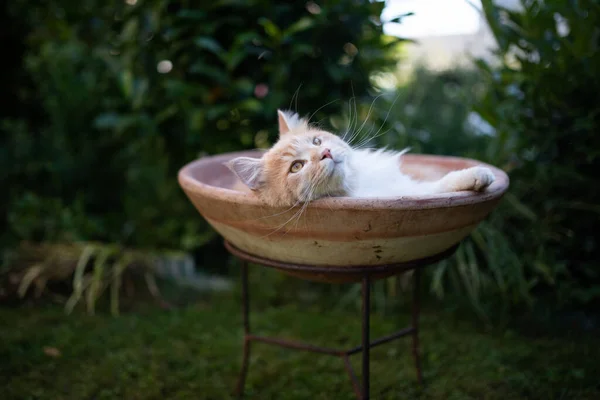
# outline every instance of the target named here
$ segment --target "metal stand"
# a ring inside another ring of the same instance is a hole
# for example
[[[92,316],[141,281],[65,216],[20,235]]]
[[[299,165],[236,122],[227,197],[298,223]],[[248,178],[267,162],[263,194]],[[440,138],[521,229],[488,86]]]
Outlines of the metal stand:
[[[243,394],[250,353],[250,342],[256,341],[293,349],[337,356],[342,358],[346,370],[349,376],[357,399],[368,400],[370,396],[370,349],[374,347],[408,335],[412,335],[412,350],[417,376],[418,383],[422,385],[422,375],[419,350],[418,329],[420,309],[419,290],[421,268],[441,260],[453,254],[457,245],[435,256],[407,263],[376,266],[352,267],[321,267],[292,264],[265,259],[245,252],[225,241],[225,246],[229,252],[242,260],[242,303],[244,334],[242,365],[236,387],[236,393],[240,398]],[[356,280],[360,279],[362,283],[362,345],[346,350],[315,346],[309,344],[272,337],[265,337],[252,334],[250,329],[249,312],[248,267],[249,262],[271,267],[289,272],[303,272],[305,277],[312,273],[320,277],[341,274],[351,275]],[[370,284],[372,280],[383,277],[396,275],[414,269],[413,285],[412,320],[411,326],[398,331],[387,336],[370,341]],[[360,384],[351,365],[349,357],[362,351],[362,384]]]

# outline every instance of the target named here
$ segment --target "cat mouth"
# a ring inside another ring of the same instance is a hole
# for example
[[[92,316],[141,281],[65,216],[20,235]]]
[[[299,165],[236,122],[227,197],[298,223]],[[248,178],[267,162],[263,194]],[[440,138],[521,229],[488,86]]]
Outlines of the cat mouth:
[[[340,156],[333,158],[335,157],[331,156],[326,158],[321,159],[321,162],[325,162],[329,161],[333,162],[334,165],[339,164],[343,161],[343,158],[339,157]]]
[[[342,173],[341,167],[339,166],[342,162],[342,159],[332,159],[331,162],[330,162],[325,165],[324,165],[326,173],[326,178],[329,179]]]
[[[325,159],[320,162],[324,163],[322,164],[323,168],[328,176],[332,176],[338,172],[339,167],[343,160],[338,158],[337,159],[331,158],[329,159]]]

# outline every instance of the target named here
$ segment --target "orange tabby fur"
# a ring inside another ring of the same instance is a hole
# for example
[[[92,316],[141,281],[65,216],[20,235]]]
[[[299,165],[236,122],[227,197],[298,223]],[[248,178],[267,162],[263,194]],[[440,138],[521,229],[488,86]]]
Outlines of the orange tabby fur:
[[[326,164],[319,162],[322,158],[322,149],[311,144],[312,139],[317,136],[324,142],[333,142],[338,146],[350,148],[344,141],[334,134],[311,127],[302,120],[290,128],[280,113],[279,120],[280,138],[276,144],[261,157],[260,175],[255,177],[252,184],[245,183],[246,187],[251,189],[266,203],[273,206],[279,206],[290,205],[324,195],[332,196],[336,195],[340,196],[346,194],[340,177],[338,182],[331,176]],[[297,159],[306,160],[305,171],[297,174],[289,174],[290,166]],[[236,172],[235,164],[236,160],[232,160],[227,165]],[[327,187],[318,184],[327,180]],[[338,188],[332,190],[333,186]]]

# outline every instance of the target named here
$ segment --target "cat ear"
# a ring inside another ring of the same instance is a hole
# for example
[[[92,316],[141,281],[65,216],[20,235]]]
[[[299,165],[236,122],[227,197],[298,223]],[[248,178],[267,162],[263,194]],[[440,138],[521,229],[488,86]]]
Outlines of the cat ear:
[[[252,190],[257,190],[262,185],[263,165],[262,159],[246,157],[237,157],[225,163],[228,168],[237,175],[240,180]]]
[[[278,115],[279,135],[282,136],[292,130],[302,125],[307,125],[307,122],[303,119],[296,113],[291,111],[284,111],[277,109]]]

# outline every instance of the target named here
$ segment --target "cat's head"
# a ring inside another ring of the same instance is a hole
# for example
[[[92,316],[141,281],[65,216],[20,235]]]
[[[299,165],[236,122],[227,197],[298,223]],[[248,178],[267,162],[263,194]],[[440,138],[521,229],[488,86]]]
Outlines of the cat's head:
[[[259,159],[240,156],[225,163],[240,179],[246,185],[268,204],[274,206],[289,206],[327,196],[348,194],[348,177],[352,172],[348,161],[352,148],[338,136],[312,126],[304,119],[292,112],[278,110],[279,122],[279,140]]]

